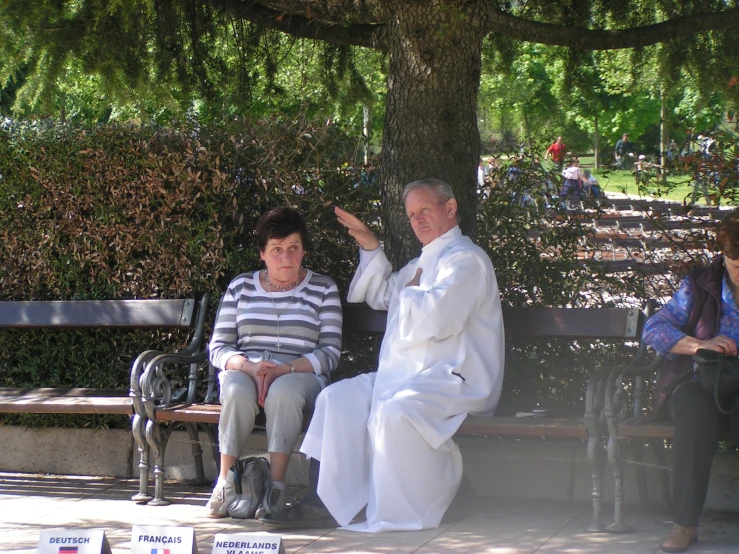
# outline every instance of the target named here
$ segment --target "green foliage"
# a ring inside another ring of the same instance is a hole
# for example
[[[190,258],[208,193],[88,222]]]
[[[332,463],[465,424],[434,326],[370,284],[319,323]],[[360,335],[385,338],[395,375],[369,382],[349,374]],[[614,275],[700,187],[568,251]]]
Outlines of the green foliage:
[[[340,127],[298,118],[276,118],[180,132],[155,127],[62,125],[57,123],[6,123],[0,130],[0,297],[4,300],[25,300],[193,297],[209,291],[215,303],[231,277],[261,265],[251,234],[257,219],[265,209],[282,204],[297,205],[305,215],[313,234],[313,248],[306,257],[307,267],[333,276],[345,288],[352,274],[356,250],[352,240],[339,230],[330,206],[338,202],[369,220],[376,220],[377,189],[355,186],[361,175],[349,161],[357,146]],[[59,386],[127,388],[129,366],[137,354],[149,348],[181,348],[187,339],[179,333],[18,331],[4,330],[0,332],[0,386]]]
[[[116,121],[155,122],[160,125],[193,119],[204,122],[229,120],[247,113],[258,116],[275,112],[339,117],[343,120],[361,119],[361,102],[376,105],[378,129],[381,124],[384,94],[384,55],[373,51],[286,37],[196,2],[120,2],[104,4],[90,2],[64,3],[46,0],[12,1],[0,6],[0,113],[30,116],[56,116],[81,123]]]

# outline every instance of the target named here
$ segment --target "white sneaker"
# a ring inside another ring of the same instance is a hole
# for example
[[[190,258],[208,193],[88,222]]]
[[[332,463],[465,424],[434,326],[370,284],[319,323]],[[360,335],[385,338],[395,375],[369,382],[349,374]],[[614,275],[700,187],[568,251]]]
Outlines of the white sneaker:
[[[226,482],[218,482],[216,485],[206,506],[206,514],[208,518],[223,518],[227,516],[227,507],[225,503],[225,492]]]

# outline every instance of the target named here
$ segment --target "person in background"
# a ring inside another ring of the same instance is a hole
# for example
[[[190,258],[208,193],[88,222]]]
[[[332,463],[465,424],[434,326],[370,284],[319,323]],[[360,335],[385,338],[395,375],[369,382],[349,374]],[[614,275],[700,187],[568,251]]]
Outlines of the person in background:
[[[342,340],[342,308],[337,286],[331,278],[303,268],[302,263],[308,241],[306,224],[298,211],[288,207],[278,207],[263,214],[256,226],[258,249],[266,268],[241,274],[230,283],[221,301],[209,347],[210,362],[219,369],[220,399],[222,409],[219,424],[220,474],[206,507],[207,517],[218,518],[227,516],[224,491],[229,470],[242,452],[251,434],[260,406],[264,408],[274,497],[265,500],[257,511],[256,518],[265,515],[281,504],[288,462],[302,428],[304,411],[313,409],[316,397],[329,381],[329,374],[339,362]]]
[[[562,142],[562,137],[558,136],[554,142],[546,150],[544,159],[547,160],[551,156],[552,160],[557,167],[557,171],[561,172],[562,170],[567,150],[566,144]]]
[[[601,189],[597,180],[591,173],[589,169],[585,169],[583,172],[586,182],[584,185],[584,192],[592,198],[599,198],[602,193]]]
[[[481,157],[478,162],[477,171],[477,184],[478,190],[484,189],[485,183],[485,165]]]
[[[635,154],[635,147],[629,140],[629,135],[625,132],[617,142],[614,149],[614,157],[617,169],[629,169],[631,162],[631,160]]]
[[[563,185],[559,195],[563,196],[582,195],[582,194],[587,183],[586,179],[579,166],[579,159],[576,157],[572,157],[568,162],[568,166],[561,172],[564,179]]]
[[[693,378],[682,382],[670,391],[668,385],[691,368],[693,355],[700,349],[712,350],[736,357],[739,335],[739,210],[735,210],[723,217],[716,234],[716,241],[721,251],[708,266],[694,271],[683,280],[679,289],[668,303],[647,321],[642,339],[665,358],[654,390],[653,403],[653,417],[669,416],[674,421],[673,464],[673,486],[674,526],[661,545],[664,552],[683,552],[698,540],[698,522],[706,499],[712,462],[718,444],[721,427],[729,427],[734,441],[739,441],[739,409],[730,415],[723,415],[719,412],[712,394],[702,390],[699,380]]]

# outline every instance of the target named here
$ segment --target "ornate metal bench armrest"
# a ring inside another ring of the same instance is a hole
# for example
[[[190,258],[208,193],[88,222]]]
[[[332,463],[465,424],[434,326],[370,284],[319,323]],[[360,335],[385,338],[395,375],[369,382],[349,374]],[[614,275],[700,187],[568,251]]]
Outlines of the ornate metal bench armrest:
[[[132,397],[136,413],[144,413],[138,409],[142,393],[142,376],[146,369],[147,364],[154,358],[168,353],[162,350],[147,350],[139,355],[132,364],[130,376],[130,396]],[[207,315],[210,293],[204,293],[200,301],[196,319],[193,328],[194,330],[193,335],[187,347],[172,354],[179,355],[193,355],[201,349],[204,333],[204,323]]]
[[[649,363],[645,365],[633,365],[624,367],[621,372],[621,376],[626,377],[630,376],[635,377],[647,377],[651,376],[657,372],[661,366],[664,360],[663,356],[658,356]]]
[[[626,412],[628,407],[622,400],[625,390],[623,386],[623,381],[624,377],[650,377],[654,375],[662,364],[663,358],[658,356],[648,364],[641,365],[639,364],[633,364],[625,365],[613,368],[606,382],[605,399],[605,415],[608,426],[609,432],[612,436],[617,436],[617,424],[626,417]]]
[[[171,353],[162,353],[148,360],[143,374],[140,381],[142,398],[144,403],[152,407],[155,402],[159,400],[159,406],[165,407],[171,403],[171,385],[163,370],[164,364],[179,366],[189,366],[187,403],[195,402],[198,375],[197,370],[198,364],[208,361],[208,350],[207,348],[195,354]]]

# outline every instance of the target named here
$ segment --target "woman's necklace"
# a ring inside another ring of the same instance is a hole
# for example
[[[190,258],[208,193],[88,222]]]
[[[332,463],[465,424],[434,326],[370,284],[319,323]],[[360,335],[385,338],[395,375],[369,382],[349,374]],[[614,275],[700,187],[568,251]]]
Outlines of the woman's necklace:
[[[298,280],[294,283],[283,288],[273,284],[269,279],[267,271],[265,269],[265,281],[272,287],[282,289],[282,292],[286,292],[290,287],[293,287],[292,292],[287,304],[283,310],[278,311],[272,292],[268,290],[267,292],[269,295],[276,315],[277,325],[277,343],[276,341],[277,352],[280,352],[281,348],[281,344],[280,340],[281,336],[280,329],[280,317],[290,306],[294,297],[297,285],[300,281],[300,275],[301,271],[299,270]],[[264,353],[262,357],[264,358]]]
[[[268,285],[273,288],[281,292],[285,292],[290,289],[297,286],[301,280],[301,275],[302,269],[299,269],[298,276],[297,280],[294,282],[285,286],[277,285],[270,280],[268,270],[265,270],[265,280]]]

